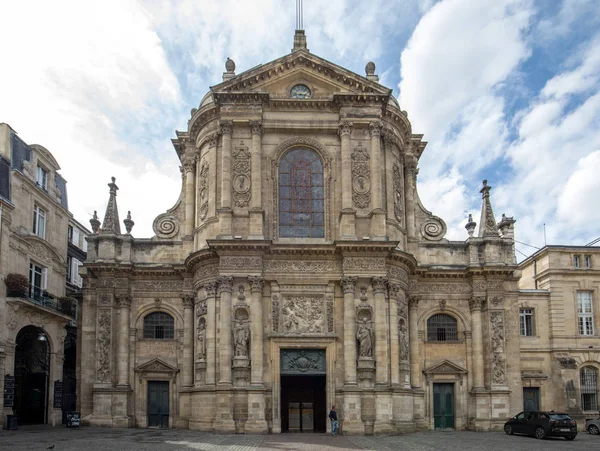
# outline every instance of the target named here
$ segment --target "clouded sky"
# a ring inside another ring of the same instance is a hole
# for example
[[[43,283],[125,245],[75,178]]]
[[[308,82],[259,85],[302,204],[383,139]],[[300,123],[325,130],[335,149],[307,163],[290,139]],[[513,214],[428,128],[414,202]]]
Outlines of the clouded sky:
[[[585,244],[600,235],[600,4],[595,0],[304,0],[304,22],[310,51],[362,75],[367,61],[375,61],[381,83],[393,89],[413,125],[413,133],[423,133],[429,144],[420,161],[419,192],[425,206],[448,223],[448,239],[464,240],[467,213],[479,221],[481,179],[488,178],[497,220],[503,212],[516,218],[516,239],[539,247],[544,244],[543,227],[546,223],[548,244]],[[152,219],[175,204],[180,190],[179,162],[170,142],[176,129],[186,130],[191,108],[196,108],[209,87],[220,82],[227,56],[236,61],[237,73],[290,52],[294,28],[295,1],[291,0],[61,1],[0,1],[2,56],[0,67],[0,122],[8,122],[28,144],[42,144],[54,154],[68,183],[70,210],[86,226],[94,210],[104,215],[110,178],[114,175],[120,188],[118,202],[122,220],[130,209],[136,224],[132,233],[139,238],[152,236]],[[518,250],[529,255],[534,249],[519,244]]]

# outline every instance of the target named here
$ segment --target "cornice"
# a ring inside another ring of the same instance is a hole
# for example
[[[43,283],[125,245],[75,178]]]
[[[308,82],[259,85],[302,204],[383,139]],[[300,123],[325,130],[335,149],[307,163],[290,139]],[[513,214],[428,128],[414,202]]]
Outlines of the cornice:
[[[218,261],[218,257],[215,251],[211,249],[203,249],[192,253],[185,259],[184,264],[187,269],[192,270],[200,263],[212,260]]]
[[[375,253],[384,254],[388,254],[395,250],[398,244],[396,241],[335,241],[334,244],[338,253],[345,254],[363,254],[367,253],[371,254]]]

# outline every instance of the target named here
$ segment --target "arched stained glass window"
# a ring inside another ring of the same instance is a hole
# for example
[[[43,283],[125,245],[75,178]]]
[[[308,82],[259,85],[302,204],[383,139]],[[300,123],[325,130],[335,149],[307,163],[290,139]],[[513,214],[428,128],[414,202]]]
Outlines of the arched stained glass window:
[[[163,312],[154,312],[147,315],[144,319],[144,338],[157,339],[174,339],[174,318],[167,313]]]
[[[457,341],[457,322],[455,318],[446,314],[436,314],[427,319],[427,341]]]
[[[324,238],[324,177],[322,160],[316,152],[310,149],[298,148],[289,151],[281,158],[279,168],[279,237],[290,238]]]

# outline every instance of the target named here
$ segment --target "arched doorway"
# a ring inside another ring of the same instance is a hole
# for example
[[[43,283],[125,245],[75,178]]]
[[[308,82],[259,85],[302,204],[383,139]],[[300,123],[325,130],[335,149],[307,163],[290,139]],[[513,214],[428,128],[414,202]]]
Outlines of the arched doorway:
[[[47,334],[41,328],[33,326],[27,326],[19,331],[16,340],[15,365],[15,405],[14,409],[20,424],[42,424],[47,422],[48,387],[49,381],[50,359],[50,347]]]

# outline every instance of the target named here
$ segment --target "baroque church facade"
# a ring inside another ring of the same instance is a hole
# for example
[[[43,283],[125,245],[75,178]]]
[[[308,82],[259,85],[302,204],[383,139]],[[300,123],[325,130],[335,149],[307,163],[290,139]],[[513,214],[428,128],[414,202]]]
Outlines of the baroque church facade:
[[[501,429],[507,417],[522,407],[517,266],[514,251],[514,219],[504,216],[496,223],[486,181],[481,189],[482,211],[477,235],[475,222],[470,219],[464,241],[445,240],[446,224],[422,205],[417,190],[418,163],[426,145],[388,89],[379,83],[373,62],[366,65],[366,76],[360,76],[308,52],[304,31],[297,29],[291,54],[236,75],[234,62],[228,59],[222,83],[212,87],[173,144],[181,162],[182,190],[176,205],[155,219],[153,239],[133,238],[131,217],[126,220],[127,233],[121,233],[116,202],[117,184],[110,183],[109,202],[103,223],[94,217],[86,262],[81,273],[85,280],[81,330],[80,409],[84,423],[118,427],[169,427],[230,433],[272,433],[329,429],[326,412],[335,404],[343,434],[385,434],[437,428],[484,430]]]

